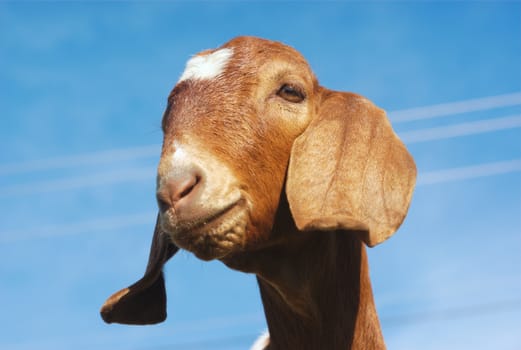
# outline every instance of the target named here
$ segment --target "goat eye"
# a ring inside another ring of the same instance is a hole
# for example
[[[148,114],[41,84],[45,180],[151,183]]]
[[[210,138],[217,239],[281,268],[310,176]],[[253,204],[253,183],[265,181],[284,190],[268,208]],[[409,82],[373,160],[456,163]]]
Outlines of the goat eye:
[[[285,84],[278,90],[277,95],[286,100],[293,103],[297,103],[302,102],[305,98],[305,94],[298,88],[288,84]]]

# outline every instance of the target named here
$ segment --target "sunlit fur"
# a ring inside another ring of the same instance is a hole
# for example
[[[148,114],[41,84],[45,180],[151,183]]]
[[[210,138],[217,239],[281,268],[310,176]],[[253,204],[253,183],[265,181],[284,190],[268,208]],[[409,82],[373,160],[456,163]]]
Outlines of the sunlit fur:
[[[157,180],[157,195],[161,207],[145,276],[132,286],[117,293],[102,307],[102,315],[107,322],[140,324],[160,322],[165,319],[166,300],[161,268],[180,246],[204,260],[218,259],[235,270],[256,274],[270,335],[257,342],[255,350],[383,350],[385,346],[373,298],[365,244],[372,246],[383,242],[395,232],[405,217],[412,195],[416,173],[414,161],[392,129],[384,111],[357,94],[333,91],[320,86],[309,65],[299,52],[283,44],[253,37],[238,37],[215,50],[204,51],[190,60],[183,75],[170,94],[162,122],[164,139]],[[187,189],[181,199],[171,196],[178,188]],[[191,185],[187,187],[176,185],[187,176]],[[291,97],[292,89],[299,92]]]

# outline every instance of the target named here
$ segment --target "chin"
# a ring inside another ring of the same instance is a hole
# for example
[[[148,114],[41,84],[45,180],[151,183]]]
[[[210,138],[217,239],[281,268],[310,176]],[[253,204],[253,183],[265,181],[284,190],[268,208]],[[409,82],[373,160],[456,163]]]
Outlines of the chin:
[[[232,253],[242,250],[245,245],[247,228],[249,224],[250,215],[246,205],[241,201],[228,208],[217,214],[180,225],[175,220],[174,214],[166,213],[162,217],[161,221],[163,229],[177,246],[191,252],[199,258],[206,261],[217,259],[221,259]]]

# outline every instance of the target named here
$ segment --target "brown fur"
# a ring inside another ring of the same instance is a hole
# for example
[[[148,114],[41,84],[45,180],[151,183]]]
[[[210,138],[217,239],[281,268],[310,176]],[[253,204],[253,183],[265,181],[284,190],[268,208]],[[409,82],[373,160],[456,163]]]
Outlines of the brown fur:
[[[176,209],[177,197],[162,209],[158,231],[166,231],[156,235],[148,268],[159,277],[163,263],[174,253],[177,244],[204,259],[219,259],[231,268],[257,275],[270,333],[270,349],[385,349],[373,299],[364,242],[371,246],[382,242],[395,232],[405,217],[412,194],[416,172],[413,160],[393,131],[383,112],[363,97],[352,94],[331,91],[320,86],[303,57],[295,50],[279,43],[251,37],[239,37],[222,46],[233,49],[233,55],[221,76],[208,80],[184,80],[173,89],[163,120],[164,142],[158,173],[158,195],[168,200],[172,177],[179,176],[179,170],[172,170],[171,156],[176,150],[176,145],[188,145],[197,151],[198,165],[188,167],[201,178],[182,199],[184,207]],[[156,317],[142,317],[143,310],[132,306],[133,294],[124,289],[108,300],[101,310],[105,321],[124,323],[150,323],[162,321],[167,315],[158,311]],[[229,209],[222,205],[217,209],[200,201],[218,183],[231,187],[230,193],[240,193],[240,199]],[[306,95],[303,101],[291,101],[279,93],[286,83]],[[210,163],[228,170],[209,174]],[[237,228],[229,229],[226,223],[238,220]],[[160,290],[149,295],[162,297]],[[222,178],[229,173],[233,180]]]

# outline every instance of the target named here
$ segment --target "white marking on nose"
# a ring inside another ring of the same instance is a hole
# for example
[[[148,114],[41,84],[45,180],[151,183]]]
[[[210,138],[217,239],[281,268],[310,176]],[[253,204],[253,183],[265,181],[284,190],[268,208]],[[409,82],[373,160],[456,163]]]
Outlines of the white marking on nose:
[[[211,79],[221,74],[226,66],[230,58],[233,54],[233,50],[228,48],[223,48],[210,54],[192,57],[187,63],[185,70],[178,82],[190,79],[198,80]]]
[[[175,151],[172,155],[171,162],[172,160],[172,166],[178,165],[188,161],[188,155],[184,149],[176,142],[174,142]]]

